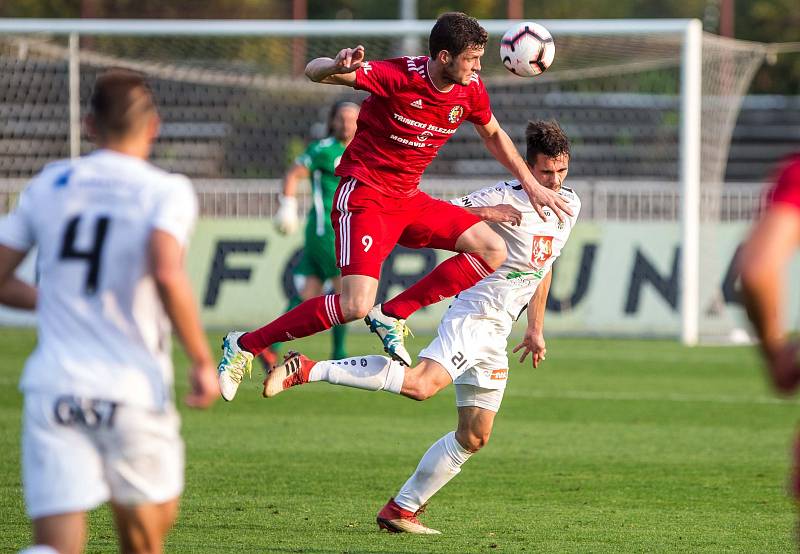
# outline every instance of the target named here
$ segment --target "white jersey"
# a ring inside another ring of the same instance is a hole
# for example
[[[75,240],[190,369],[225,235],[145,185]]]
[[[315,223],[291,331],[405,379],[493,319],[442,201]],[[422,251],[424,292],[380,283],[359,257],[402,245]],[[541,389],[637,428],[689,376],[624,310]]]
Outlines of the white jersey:
[[[24,189],[17,209],[0,223],[0,243],[22,252],[38,246],[38,345],[26,363],[20,384],[22,392],[44,392],[110,400],[160,411],[172,403],[171,327],[163,308],[149,264],[148,245],[152,231],[158,229],[172,234],[182,245],[186,243],[197,216],[197,200],[189,180],[184,176],[169,174],[140,159],[103,149],[85,157],[51,163]]]
[[[493,273],[457,296],[461,299],[487,303],[497,310],[504,310],[516,320],[533,295],[538,285],[550,270],[553,263],[560,254],[576,222],[581,206],[579,198],[573,190],[562,186],[559,193],[567,202],[573,213],[561,223],[548,207],[544,209],[547,219],[543,221],[533,208],[527,195],[517,180],[512,180],[479,190],[451,202],[466,207],[481,207],[508,204],[522,212],[522,220],[519,226],[513,226],[509,223],[489,223],[492,228],[506,243],[508,254],[506,261]]]

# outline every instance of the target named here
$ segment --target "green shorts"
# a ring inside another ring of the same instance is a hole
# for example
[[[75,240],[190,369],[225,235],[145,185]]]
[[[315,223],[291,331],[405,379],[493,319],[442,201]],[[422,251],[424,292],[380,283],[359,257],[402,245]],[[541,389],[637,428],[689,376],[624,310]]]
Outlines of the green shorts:
[[[295,274],[309,276],[316,276],[323,282],[331,278],[340,276],[340,269],[338,268],[335,249],[335,238],[332,232],[319,237],[315,234],[307,233],[302,257],[298,265],[295,270]]]

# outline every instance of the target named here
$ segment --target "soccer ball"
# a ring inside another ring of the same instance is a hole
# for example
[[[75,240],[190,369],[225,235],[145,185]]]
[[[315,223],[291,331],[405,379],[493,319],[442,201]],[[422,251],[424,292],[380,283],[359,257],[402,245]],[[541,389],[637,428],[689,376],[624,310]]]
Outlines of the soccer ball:
[[[555,51],[554,41],[548,30],[539,24],[531,22],[522,22],[508,30],[502,37],[500,45],[500,57],[506,69],[519,76],[526,77],[533,77],[542,73],[551,65],[554,59]]]

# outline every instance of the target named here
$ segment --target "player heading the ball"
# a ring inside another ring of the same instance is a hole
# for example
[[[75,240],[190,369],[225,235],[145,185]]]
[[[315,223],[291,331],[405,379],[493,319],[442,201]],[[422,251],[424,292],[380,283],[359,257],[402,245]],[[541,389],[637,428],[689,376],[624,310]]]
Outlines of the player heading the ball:
[[[275,368],[264,382],[264,397],[272,397],[292,387],[315,381],[369,390],[383,390],[417,400],[425,400],[451,384],[455,386],[458,421],[457,430],[442,437],[426,452],[414,473],[376,517],[379,526],[392,532],[427,534],[439,533],[419,521],[418,514],[430,498],[456,475],[470,456],[482,448],[488,440],[504,394],[509,372],[507,341],[515,320],[527,312],[528,325],[523,338],[513,351],[522,351],[520,363],[530,354],[535,368],[546,358],[546,345],[543,332],[545,306],[552,276],[551,269],[566,243],[576,222],[581,203],[574,191],[562,186],[568,172],[570,155],[568,138],[555,122],[529,122],[526,132],[528,164],[538,180],[561,195],[571,205],[574,215],[562,222],[552,214],[544,221],[539,218],[518,181],[510,180],[481,189],[452,201],[491,221],[495,210],[511,207],[522,214],[516,223],[490,223],[504,240],[509,252],[507,260],[494,272],[458,295],[443,317],[433,342],[421,351],[418,365],[406,368],[390,358],[374,355],[316,362],[298,353],[288,356],[284,364]]]
[[[544,221],[546,206],[560,219],[572,213],[567,201],[556,192],[540,185],[491,111],[489,97],[479,74],[488,34],[475,19],[462,13],[453,12],[440,15],[429,36],[429,55],[369,61],[363,46],[341,49],[334,58],[316,58],[306,66],[306,75],[315,82],[353,87],[371,93],[362,104],[356,135],[345,151],[335,173],[342,178],[333,203],[332,222],[336,237],[337,262],[342,272],[342,293],[311,298],[266,326],[248,333],[232,332],[224,340],[219,376],[223,398],[232,399],[244,373],[250,371],[253,356],[274,343],[308,336],[338,324],[364,318],[391,357],[408,366],[412,362],[404,344],[405,319],[420,308],[457,294],[490,274],[506,260],[507,252],[503,240],[480,218],[457,206],[428,196],[418,188],[423,171],[465,120],[473,124],[489,152],[513,174],[537,215]],[[411,248],[437,248],[461,253],[440,264],[418,283],[385,304],[374,306],[381,264],[397,244]]]

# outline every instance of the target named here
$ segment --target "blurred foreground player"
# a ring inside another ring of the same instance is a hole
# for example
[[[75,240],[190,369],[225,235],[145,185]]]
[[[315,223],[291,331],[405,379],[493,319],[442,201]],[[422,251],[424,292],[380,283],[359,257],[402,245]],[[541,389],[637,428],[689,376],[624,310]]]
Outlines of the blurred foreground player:
[[[343,101],[335,104],[331,109],[328,122],[328,137],[312,142],[286,173],[279,208],[275,216],[275,224],[280,233],[289,234],[295,231],[299,223],[296,194],[299,181],[310,177],[312,204],[307,216],[302,258],[294,272],[295,276],[302,276],[304,281],[298,297],[290,299],[288,310],[305,301],[323,294],[326,281],[330,282],[335,293],[341,294],[341,273],[336,262],[335,238],[330,216],[339,179],[334,172],[345,150],[355,135],[359,106],[355,103]],[[332,358],[337,359],[346,357],[345,345],[346,325],[335,325],[331,330],[333,346]],[[260,354],[268,370],[275,364],[279,343],[274,343]]]
[[[183,262],[186,244],[198,213],[196,198],[189,179],[159,170],[146,161],[160,125],[151,90],[141,74],[116,69],[97,77],[86,125],[100,149],[85,157],[51,163],[25,187],[16,210],[0,222],[0,302],[8,306],[37,310],[38,345],[26,362],[20,385],[23,394],[22,467],[26,509],[33,522],[34,552],[80,553],[86,545],[86,512],[110,500],[122,552],[161,552],[165,536],[175,520],[183,484],[184,452],[174,400],[170,337],[171,321],[190,360],[192,393],[185,400],[192,407],[208,407],[219,393],[213,365]],[[33,288],[14,277],[14,270],[32,248],[37,248],[38,288]]]
[[[413,475],[379,513],[377,519],[379,526],[392,532],[438,534],[419,521],[417,515],[432,496],[460,471],[461,466],[488,441],[496,414],[501,404],[508,376],[507,340],[515,320],[526,311],[528,323],[523,340],[513,351],[522,350],[521,363],[531,353],[534,368],[545,359],[546,347],[543,332],[543,319],[552,275],[550,271],[574,227],[580,208],[579,199],[573,191],[562,187],[569,165],[569,142],[556,123],[530,122],[526,130],[528,165],[539,182],[557,192],[565,199],[574,215],[561,223],[553,213],[541,221],[518,181],[502,182],[453,201],[482,217],[490,216],[495,208],[511,206],[521,212],[520,224],[492,223],[492,228],[505,240],[509,253],[508,259],[493,273],[458,295],[440,323],[437,338],[420,353],[420,361],[414,368],[405,368],[398,362],[382,356],[365,356],[336,361],[315,362],[297,353],[291,354],[283,365],[276,367],[265,381],[264,396],[271,397],[290,387],[313,381],[318,381],[370,390],[385,390],[417,400],[426,400],[453,382],[455,386],[458,417],[457,430],[442,437],[426,452]]]
[[[475,19],[459,12],[440,15],[430,34],[428,55],[366,62],[364,46],[343,49],[333,58],[316,58],[306,66],[306,75],[315,82],[353,87],[371,93],[362,104],[355,137],[346,150],[336,172],[342,178],[334,202],[332,217],[339,265],[343,276],[342,293],[311,298],[262,328],[246,333],[230,332],[224,340],[219,372],[222,396],[231,401],[245,373],[251,370],[252,358],[273,343],[308,336],[340,324],[364,318],[391,357],[408,366],[412,361],[404,345],[405,319],[420,308],[452,296],[482,280],[503,263],[507,255],[505,244],[480,218],[456,206],[428,196],[418,188],[423,171],[464,121],[472,122],[488,151],[518,179],[520,188],[542,220],[546,205],[559,220],[571,212],[564,198],[538,183],[492,113],[487,92],[479,74],[488,34]],[[397,244],[412,248],[437,248],[461,253],[439,264],[430,274],[384,305],[374,306],[382,263]]]
[[[739,259],[743,295],[748,314],[756,330],[772,384],[783,394],[795,393],[800,383],[800,343],[788,340],[784,325],[786,304],[785,275],[789,262],[800,246],[800,154],[787,159],[782,165],[775,185],[770,193],[769,202],[765,214],[755,226],[743,247]],[[796,499],[800,500],[800,438],[796,441],[793,487]]]

